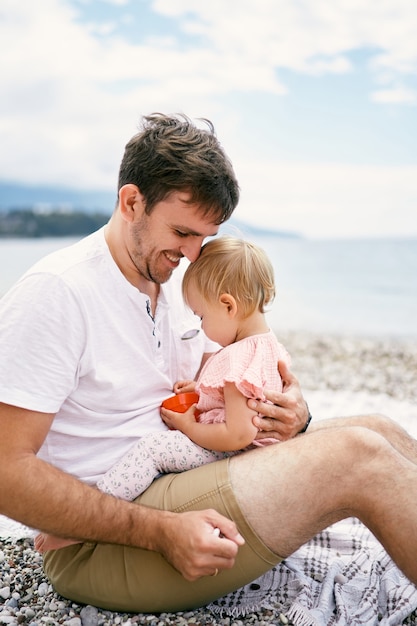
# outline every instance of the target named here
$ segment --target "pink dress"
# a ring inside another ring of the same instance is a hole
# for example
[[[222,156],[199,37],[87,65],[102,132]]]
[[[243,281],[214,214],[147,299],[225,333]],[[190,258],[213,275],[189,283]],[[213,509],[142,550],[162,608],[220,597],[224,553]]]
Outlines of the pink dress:
[[[245,397],[265,400],[263,389],[282,390],[282,382],[277,369],[278,360],[284,360],[289,364],[290,358],[286,350],[277,340],[273,333],[269,331],[237,342],[220,350],[209,359],[202,370],[196,385],[199,396],[198,408],[201,412],[198,420],[205,423],[225,422],[225,407],[223,390],[225,382],[233,382]],[[99,489],[122,499],[132,500],[145,490],[159,474],[170,472],[182,472],[236,454],[241,451],[227,452],[211,451],[198,446],[180,431],[169,430],[150,434],[141,437],[130,449],[97,483]],[[278,443],[272,438],[253,442],[250,447]]]
[[[279,343],[273,332],[269,332],[251,336],[225,347],[211,357],[206,363],[201,372],[196,384],[196,390],[199,395],[199,401],[197,407],[201,412],[199,421],[205,423],[225,422],[224,386],[225,382],[232,382],[243,395],[250,398],[265,400],[264,389],[282,391],[282,382],[277,367],[278,360],[283,360],[290,365],[290,357],[283,345]],[[256,440],[255,445],[261,445],[276,443],[276,439],[265,439],[260,442]]]

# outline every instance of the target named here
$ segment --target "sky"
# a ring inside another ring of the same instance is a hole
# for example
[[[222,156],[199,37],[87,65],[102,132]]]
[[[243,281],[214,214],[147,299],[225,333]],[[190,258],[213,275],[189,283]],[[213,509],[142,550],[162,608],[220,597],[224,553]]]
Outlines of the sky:
[[[137,132],[142,115],[156,111],[211,119],[222,144],[234,165],[242,196],[235,216],[254,225],[295,232],[311,238],[417,237],[417,3],[413,0],[42,0],[0,0],[0,177],[1,181],[102,190],[115,190],[119,165],[126,142]]]

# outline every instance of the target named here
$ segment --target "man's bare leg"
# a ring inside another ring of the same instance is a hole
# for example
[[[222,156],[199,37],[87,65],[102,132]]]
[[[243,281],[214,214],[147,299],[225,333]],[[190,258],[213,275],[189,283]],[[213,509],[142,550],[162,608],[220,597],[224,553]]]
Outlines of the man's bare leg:
[[[377,414],[369,414],[369,415],[346,417],[341,418],[339,417],[313,422],[309,428],[308,433],[314,432],[325,429],[344,426],[362,426],[370,429],[380,434],[385,437],[390,444],[406,458],[417,464],[417,441],[413,438],[396,422],[385,416]]]
[[[235,495],[247,520],[270,549],[283,558],[287,557],[317,533],[331,524],[347,517],[354,516],[362,520],[381,542],[399,567],[413,582],[417,583],[417,466],[391,445],[387,439],[372,429],[355,426],[333,427],[313,429],[310,433],[286,442],[249,452],[232,458],[230,462],[231,479]],[[396,442],[400,448],[403,442]]]

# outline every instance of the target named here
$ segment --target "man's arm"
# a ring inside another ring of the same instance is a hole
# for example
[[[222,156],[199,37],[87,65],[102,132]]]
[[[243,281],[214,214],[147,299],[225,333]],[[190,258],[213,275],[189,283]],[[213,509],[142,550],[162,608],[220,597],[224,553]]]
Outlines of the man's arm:
[[[290,371],[288,365],[283,361],[279,361],[278,366],[279,372],[281,376],[283,388],[282,393],[272,390],[265,390],[265,396],[273,404],[252,400],[248,400],[248,407],[260,413],[263,417],[257,416],[253,418],[253,423],[260,431],[255,439],[261,439],[267,437],[273,437],[281,441],[287,440],[302,432],[310,417],[308,408],[302,394],[300,385],[297,379]]]
[[[48,432],[54,415],[36,412],[0,403],[0,512],[29,526],[55,535],[97,542],[124,544],[160,552],[186,579],[193,580],[201,576],[212,574],[214,570],[232,568],[238,548],[243,542],[234,523],[211,510],[177,514],[167,511],[159,511],[127,502],[102,493],[36,457],[36,455]],[[219,539],[213,532],[213,528],[220,528],[223,538]]]

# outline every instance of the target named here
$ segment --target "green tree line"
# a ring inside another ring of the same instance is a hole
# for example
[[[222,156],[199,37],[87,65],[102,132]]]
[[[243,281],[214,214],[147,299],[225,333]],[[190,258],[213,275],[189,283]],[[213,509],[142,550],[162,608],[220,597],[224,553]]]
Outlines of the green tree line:
[[[71,236],[79,236],[86,235],[96,230],[108,222],[110,215],[98,212],[94,213],[88,213],[81,211],[71,211],[53,210],[46,212],[33,211],[32,209],[14,209],[4,213],[0,213],[0,237],[28,237],[33,238],[48,237]]]

